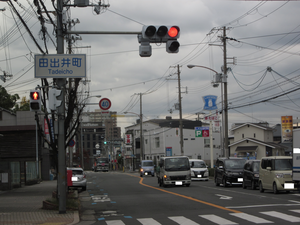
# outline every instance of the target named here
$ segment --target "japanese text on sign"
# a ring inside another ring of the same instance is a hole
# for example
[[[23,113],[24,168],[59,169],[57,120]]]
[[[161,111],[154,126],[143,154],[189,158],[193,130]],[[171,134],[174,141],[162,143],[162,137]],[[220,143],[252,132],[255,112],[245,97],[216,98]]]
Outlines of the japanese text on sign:
[[[52,54],[50,55],[35,55],[35,78],[64,78],[71,77],[75,78],[80,77],[86,77],[86,55],[82,54],[66,54],[68,55],[60,54],[56,55]]]

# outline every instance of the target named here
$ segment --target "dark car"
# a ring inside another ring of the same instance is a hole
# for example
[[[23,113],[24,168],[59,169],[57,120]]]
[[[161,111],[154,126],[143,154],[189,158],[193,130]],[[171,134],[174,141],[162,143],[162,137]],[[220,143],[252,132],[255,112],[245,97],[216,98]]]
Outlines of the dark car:
[[[243,175],[243,188],[251,187],[254,191],[255,190],[257,186],[258,188],[259,174],[260,160],[247,160],[244,166]]]
[[[234,157],[229,157],[225,158],[218,158],[216,162],[215,169],[214,179],[215,181],[215,185],[218,186],[222,183],[224,187],[228,186],[228,184],[232,185],[233,184],[242,184],[243,182],[243,170],[246,159]]]

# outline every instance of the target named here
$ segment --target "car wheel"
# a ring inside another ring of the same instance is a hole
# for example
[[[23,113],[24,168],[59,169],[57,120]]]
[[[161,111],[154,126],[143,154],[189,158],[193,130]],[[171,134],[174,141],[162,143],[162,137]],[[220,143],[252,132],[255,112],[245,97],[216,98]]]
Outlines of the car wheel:
[[[191,184],[186,184],[186,187],[189,187],[190,185]]]
[[[261,181],[259,184],[259,186],[260,192],[263,193],[264,191],[263,186]]]
[[[215,185],[217,186],[221,185],[218,183],[216,176],[215,178]]]
[[[278,191],[276,183],[274,181],[273,186],[273,193],[276,194],[278,193]]]
[[[82,189],[82,191],[86,191],[86,186],[83,186]]]
[[[140,177],[143,177],[142,173],[141,175],[140,173]]]
[[[158,178],[158,182],[160,187],[162,186],[162,180]]]
[[[254,190],[256,189],[256,186],[254,180],[252,180],[251,185],[251,189]]]
[[[226,178],[224,177],[222,181],[223,187],[227,187]]]

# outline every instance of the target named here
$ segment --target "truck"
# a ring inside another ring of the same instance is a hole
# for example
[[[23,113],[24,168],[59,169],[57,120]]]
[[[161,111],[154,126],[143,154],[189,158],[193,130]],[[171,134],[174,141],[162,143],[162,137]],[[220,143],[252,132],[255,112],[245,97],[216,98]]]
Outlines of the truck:
[[[300,129],[293,129],[293,153],[292,157],[293,159],[292,176],[293,181],[297,184],[298,189],[300,192]]]
[[[96,157],[95,160],[95,164],[94,171],[96,172],[100,171],[104,171],[108,172],[109,170],[109,158],[103,157]]]

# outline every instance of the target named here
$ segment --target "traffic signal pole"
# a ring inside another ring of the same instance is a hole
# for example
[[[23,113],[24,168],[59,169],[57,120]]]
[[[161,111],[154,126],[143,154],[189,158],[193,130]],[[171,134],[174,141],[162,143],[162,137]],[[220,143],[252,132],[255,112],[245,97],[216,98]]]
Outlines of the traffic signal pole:
[[[64,127],[65,117],[65,88],[66,78],[57,78],[56,81],[58,87],[62,92],[59,98],[63,103],[57,108],[58,120],[58,180],[57,180],[59,204],[59,214],[66,214],[66,197],[67,191],[66,180],[66,170],[65,135]],[[62,20],[63,12],[63,0],[58,0],[57,3],[57,12],[58,10],[57,19],[57,54],[64,54],[64,49],[63,26]]]

